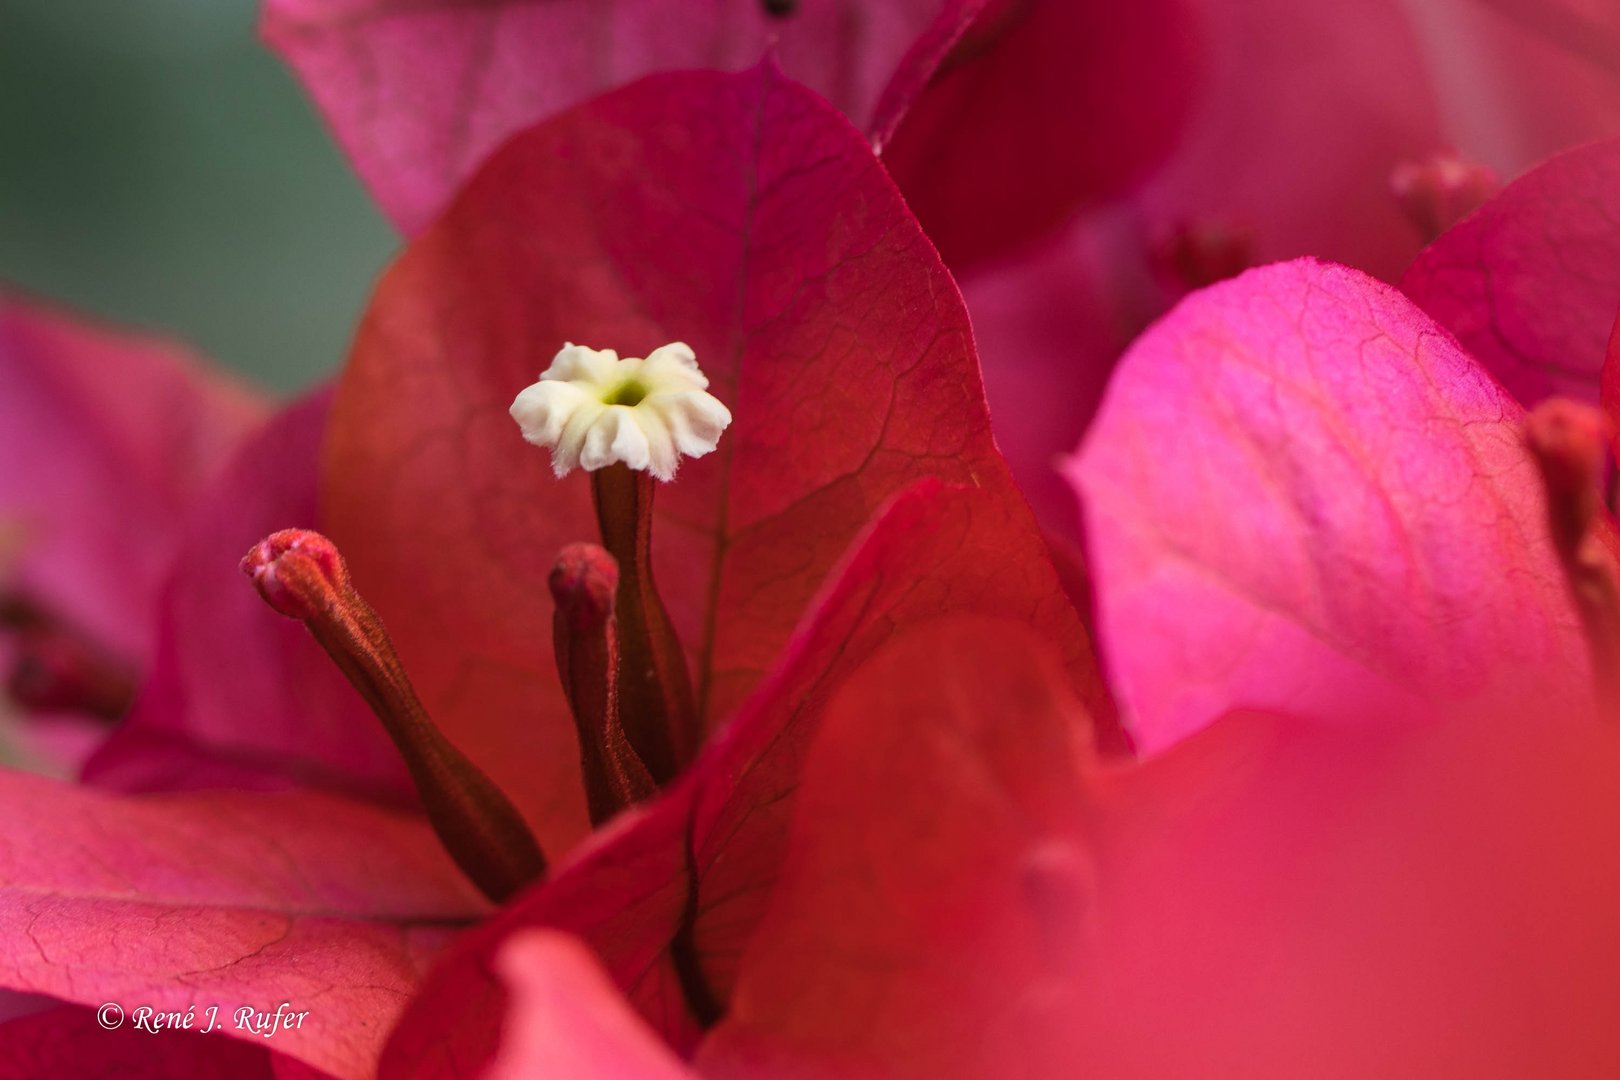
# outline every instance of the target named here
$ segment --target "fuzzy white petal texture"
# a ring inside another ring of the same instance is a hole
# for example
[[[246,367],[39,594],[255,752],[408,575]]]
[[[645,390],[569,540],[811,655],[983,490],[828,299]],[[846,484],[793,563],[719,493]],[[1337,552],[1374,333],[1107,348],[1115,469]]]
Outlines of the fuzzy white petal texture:
[[[519,425],[524,438],[535,445],[555,447],[568,420],[589,397],[585,392],[572,383],[542,381],[525,388],[513,402],[509,412]]]
[[[701,456],[712,451],[731,420],[730,410],[706,391],[708,384],[689,345],[676,341],[652,351],[647,358],[619,358],[616,352],[566,343],[537,382],[519,393],[510,410],[527,441],[551,449],[554,472],[561,478],[576,467],[591,471],[618,463],[649,472],[662,482],[672,479],[682,456]]]
[[[666,426],[679,453],[686,456],[699,457],[714,449],[721,434],[731,421],[731,414],[725,406],[709,394],[699,391],[688,391],[675,394],[660,394],[648,398],[643,404],[656,412]]]
[[[613,349],[597,350],[567,342],[554,358],[552,363],[539,378],[544,381],[558,381],[580,383],[595,383],[613,379],[616,368],[622,363]]]

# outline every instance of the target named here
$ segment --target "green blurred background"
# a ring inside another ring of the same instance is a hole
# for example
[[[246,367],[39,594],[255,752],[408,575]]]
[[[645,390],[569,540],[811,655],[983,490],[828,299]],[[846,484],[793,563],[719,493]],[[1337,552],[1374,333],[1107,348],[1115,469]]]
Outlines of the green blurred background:
[[[300,387],[339,364],[372,282],[397,244],[291,77],[255,37],[255,0],[0,0],[0,278],[105,318],[168,332],[267,386],[284,391]]]

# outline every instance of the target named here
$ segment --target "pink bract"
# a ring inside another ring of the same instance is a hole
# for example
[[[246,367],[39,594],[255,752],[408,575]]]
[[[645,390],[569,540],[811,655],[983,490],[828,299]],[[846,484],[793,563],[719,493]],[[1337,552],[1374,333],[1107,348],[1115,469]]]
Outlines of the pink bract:
[[[1307,260],[1265,267],[1193,295],[1135,343],[1119,365],[1098,418],[1068,471],[1085,501],[1100,628],[1121,703],[1144,750],[1159,750],[1236,707],[1266,708],[1305,716],[1365,715],[1402,703],[1459,700],[1516,686],[1527,700],[1575,700],[1587,692],[1587,662],[1568,590],[1549,540],[1539,475],[1521,441],[1522,411],[1452,338],[1395,290],[1353,270]]]
[[[420,819],[313,793],[256,794],[224,792],[117,798],[9,771],[0,785],[0,799],[10,820],[31,822],[13,836],[0,861],[1,927],[0,979],[8,988],[50,995],[93,1008],[111,1000],[128,1010],[142,1004],[185,1011],[193,1002],[256,1006],[291,1001],[310,1010],[318,1022],[278,1034],[276,1049],[345,1079],[370,1075],[388,1019],[402,1006],[430,955],[445,943],[454,927],[487,911]],[[232,1028],[231,1035],[254,1041],[260,1036]]]
[[[270,0],[264,11],[262,32],[309,86],[344,146],[388,214],[408,233],[418,232],[449,202],[453,193],[506,138],[593,96],[654,73],[694,68],[738,69],[755,64],[770,45],[788,73],[828,97],[858,123],[865,125],[901,60],[940,13],[940,0],[907,0],[875,5],[846,0],[802,4],[790,18],[771,18],[758,0],[522,0],[498,4],[470,4],[441,0]],[[930,68],[938,56],[917,58]]]
[[[0,294],[0,443],[0,530],[16,530],[19,561],[7,581],[133,661],[145,662],[153,645],[150,614],[178,538],[177,516],[241,438],[263,419],[267,407],[255,393],[207,367],[181,346],[153,337],[96,326],[13,293]],[[5,575],[5,553],[0,551],[0,575]]]

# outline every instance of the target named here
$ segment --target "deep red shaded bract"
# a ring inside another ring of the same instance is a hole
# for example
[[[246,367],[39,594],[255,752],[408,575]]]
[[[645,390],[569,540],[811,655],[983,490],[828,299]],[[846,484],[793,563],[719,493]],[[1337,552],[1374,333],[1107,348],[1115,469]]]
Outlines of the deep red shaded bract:
[[[1060,473],[1060,461],[1091,423],[1116,360],[1136,329],[1120,309],[1125,300],[1112,289],[1107,270],[1109,250],[1083,229],[1070,238],[1027,253],[1013,268],[968,276],[962,287],[973,321],[997,443],[1043,527],[1072,543],[1081,536],[1074,493]]]
[[[883,148],[884,161],[947,262],[956,270],[1015,249],[1041,236],[1076,210],[1122,193],[1172,148],[1199,87],[1200,40],[1183,0],[1141,0],[1128,4],[1095,3],[1088,0],[993,0],[974,21]]]
[[[1620,304],[1620,140],[1608,140],[1562,153],[1518,180],[1424,250],[1400,281],[1400,288],[1460,341],[1527,408],[1554,393],[1595,403],[1607,338]]]
[[[219,1034],[197,1034],[210,1022],[204,1009],[191,1032],[163,1030],[157,1033],[136,1029],[128,1018],[115,1030],[103,1030],[93,1008],[72,1006],[52,1009],[0,1024],[0,1080],[37,1080],[42,1077],[116,1077],[120,1080],[281,1080],[317,1080],[328,1075],[262,1046],[231,1039]]]

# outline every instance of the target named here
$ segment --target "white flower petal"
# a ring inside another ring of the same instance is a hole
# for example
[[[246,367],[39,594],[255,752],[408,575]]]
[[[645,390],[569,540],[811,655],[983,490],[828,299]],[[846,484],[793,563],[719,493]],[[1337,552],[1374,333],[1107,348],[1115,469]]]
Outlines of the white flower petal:
[[[613,406],[604,409],[586,433],[579,457],[580,466],[590,472],[614,463],[623,463],[634,469],[646,469],[649,457],[648,444],[640,426],[630,414],[630,409],[623,406]]]
[[[550,448],[555,447],[569,418],[589,396],[574,384],[563,382],[540,382],[524,389],[513,402],[509,412],[519,425],[524,438],[531,443]]]
[[[672,386],[681,385],[685,388],[705,390],[710,383],[698,367],[694,353],[689,346],[682,342],[675,342],[655,350],[643,361],[646,380]]]
[[[678,341],[654,350],[646,359],[618,357],[614,351],[566,344],[537,383],[520,392],[510,409],[526,440],[551,449],[554,472],[561,477],[577,466],[589,471],[620,463],[667,481],[675,475],[681,455],[700,456],[713,450],[732,417],[728,409],[705,390],[708,385],[689,346]]]
[[[687,391],[679,393],[654,395],[642,404],[656,413],[669,431],[675,446],[681,454],[695,457],[704,455],[715,449],[722,433],[732,420],[729,410],[715,398],[701,391]]]
[[[614,371],[620,362],[615,350],[594,350],[587,347],[567,343],[555,356],[549,368],[539,376],[542,381],[562,381],[591,384],[612,377]]]

